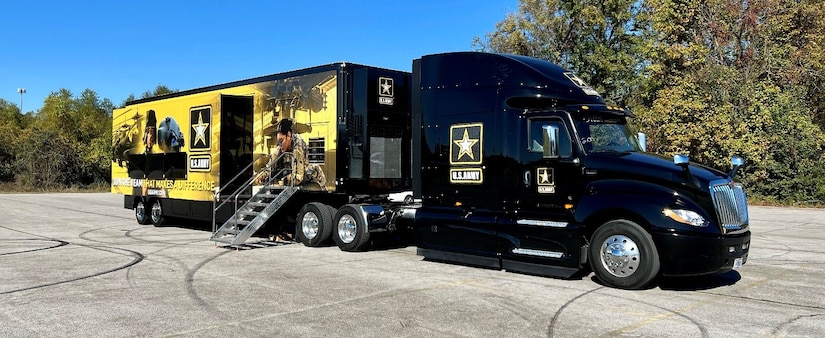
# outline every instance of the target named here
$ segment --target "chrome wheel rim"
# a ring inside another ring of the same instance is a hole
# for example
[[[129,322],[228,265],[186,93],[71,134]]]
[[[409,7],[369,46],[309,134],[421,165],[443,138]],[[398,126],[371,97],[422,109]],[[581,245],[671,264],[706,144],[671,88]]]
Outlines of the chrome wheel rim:
[[[136,217],[139,222],[144,222],[146,216],[144,203],[139,201],[135,209],[135,211]]]
[[[641,259],[637,244],[628,237],[621,235],[614,235],[607,238],[601,245],[601,261],[602,265],[611,275],[624,278],[633,275],[638,269]]]
[[[162,214],[162,211],[159,200],[158,202],[153,203],[152,207],[151,212],[152,221],[156,223],[159,221]]]
[[[345,214],[339,219],[338,224],[338,236],[340,240],[344,243],[348,244],[353,242],[356,236],[357,226],[355,220],[351,215]]]
[[[312,212],[306,212],[301,222],[301,227],[303,235],[308,239],[313,239],[317,236],[319,228],[319,222],[318,218],[316,214]]]

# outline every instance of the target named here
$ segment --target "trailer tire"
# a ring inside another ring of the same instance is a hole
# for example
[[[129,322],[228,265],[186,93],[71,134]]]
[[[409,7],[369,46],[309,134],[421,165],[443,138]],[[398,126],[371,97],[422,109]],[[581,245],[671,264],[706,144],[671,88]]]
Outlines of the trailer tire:
[[[296,220],[296,235],[299,241],[308,247],[316,247],[321,246],[329,242],[333,226],[332,220],[334,215],[332,208],[324,204],[316,202],[311,202],[302,207]]]
[[[142,225],[146,225],[150,223],[150,218],[147,206],[143,198],[137,198],[136,202],[134,207],[136,220],[138,224]]]
[[[601,282],[609,286],[624,289],[641,289],[650,285],[659,274],[660,262],[658,252],[650,234],[637,224],[628,220],[614,220],[605,223],[596,230],[592,237],[589,249],[589,257],[590,265],[596,276]]]
[[[163,209],[160,200],[156,199],[151,202],[151,209],[150,216],[152,224],[156,226],[160,226],[164,224],[165,220],[163,213]]]
[[[345,205],[338,210],[335,216],[335,227],[333,231],[333,239],[339,248],[343,251],[353,252],[358,251],[363,251],[367,249],[370,243],[370,235],[363,215],[354,205]]]

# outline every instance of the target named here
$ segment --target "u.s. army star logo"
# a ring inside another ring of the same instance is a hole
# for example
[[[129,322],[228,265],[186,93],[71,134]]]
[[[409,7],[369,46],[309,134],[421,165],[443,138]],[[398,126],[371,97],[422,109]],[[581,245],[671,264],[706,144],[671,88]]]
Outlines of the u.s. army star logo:
[[[555,194],[554,170],[553,168],[537,168],[536,176],[537,184],[537,192],[541,194]]]
[[[379,77],[379,96],[394,97],[394,82],[392,78],[384,77]]]
[[[554,185],[554,180],[553,169],[551,168],[537,168],[537,184],[540,185]]]
[[[190,150],[209,150],[211,145],[211,134],[210,130],[211,118],[211,107],[203,107],[199,108],[194,108],[190,110],[190,123],[192,130],[190,138]]]
[[[450,129],[451,138],[450,155],[450,164],[480,164],[483,159],[483,124],[479,123],[463,124],[452,125]]]
[[[474,145],[480,140],[476,139],[471,139],[469,138],[467,129],[464,129],[464,133],[462,139],[453,141],[459,148],[458,159],[459,161],[465,156],[469,157],[470,160],[474,160],[474,155],[472,149],[473,145]]]
[[[385,77],[379,77],[378,90],[378,100],[379,104],[386,105],[390,105],[390,106],[394,104],[394,82],[393,78]]]

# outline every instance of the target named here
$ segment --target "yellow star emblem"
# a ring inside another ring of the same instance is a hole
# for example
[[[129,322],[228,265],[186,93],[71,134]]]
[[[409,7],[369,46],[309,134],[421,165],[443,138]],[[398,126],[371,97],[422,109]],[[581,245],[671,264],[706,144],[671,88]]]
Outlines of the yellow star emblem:
[[[392,96],[392,90],[391,92],[392,86],[390,83],[385,82],[380,85],[381,87],[381,94],[384,95]]]
[[[471,160],[475,160],[472,148],[478,141],[478,139],[470,139],[468,133],[467,129],[465,127],[463,137],[464,138],[457,140],[452,141],[459,147],[459,152],[456,160],[461,160],[462,156],[467,155]]]
[[[542,185],[546,185],[551,184],[549,170],[546,168],[538,168],[538,184]]]
[[[197,145],[199,141],[205,147],[209,145],[206,142],[206,134],[204,133],[208,130],[209,123],[204,123],[202,113],[198,113],[198,123],[191,126],[195,131],[195,139],[192,146]]]

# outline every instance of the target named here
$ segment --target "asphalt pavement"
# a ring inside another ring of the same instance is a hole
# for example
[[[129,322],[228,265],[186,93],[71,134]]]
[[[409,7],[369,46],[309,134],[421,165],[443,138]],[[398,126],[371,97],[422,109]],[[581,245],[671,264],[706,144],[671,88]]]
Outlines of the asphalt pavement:
[[[122,208],[122,196],[105,193],[80,194],[0,194],[0,337],[229,337],[606,337],[816,337],[825,335],[825,210],[750,206],[752,241],[748,262],[738,270],[710,277],[662,279],[655,287],[637,292],[603,287],[591,275],[565,280],[427,261],[416,255],[415,247],[385,245],[364,253],[341,252],[337,247],[309,248],[297,243],[263,241],[240,249],[223,248],[210,241],[209,225],[184,223],[158,227],[136,224],[131,210]]]

